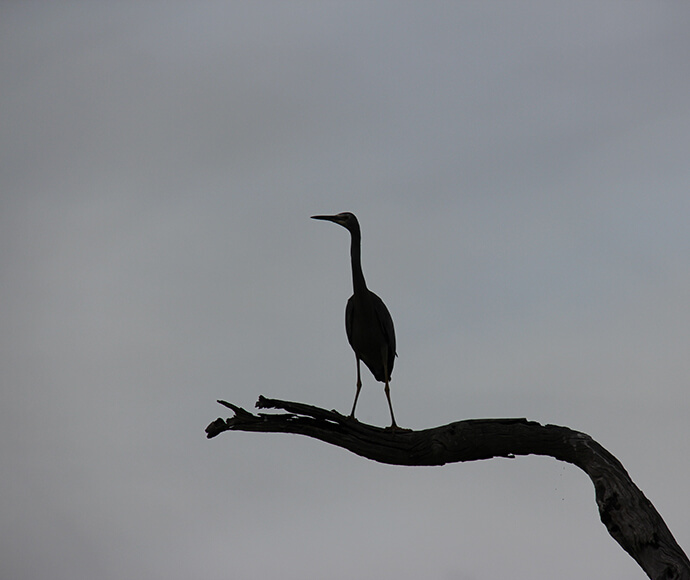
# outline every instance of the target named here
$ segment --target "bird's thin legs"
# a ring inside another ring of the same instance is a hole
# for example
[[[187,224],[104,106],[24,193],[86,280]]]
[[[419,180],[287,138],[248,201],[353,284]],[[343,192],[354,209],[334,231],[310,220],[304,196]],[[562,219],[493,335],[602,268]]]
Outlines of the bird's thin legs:
[[[391,415],[392,423],[390,429],[398,429],[398,427],[394,416],[393,409],[391,401],[389,383],[390,382],[386,381],[384,389],[387,399]]]
[[[390,394],[390,389],[388,375],[388,370],[386,360],[387,353],[384,353],[384,371],[386,378],[384,389],[387,398],[388,404],[390,411],[392,422],[390,429],[394,430],[399,429],[395,420]]]
[[[358,399],[362,385],[361,379],[360,368],[360,360],[357,356],[356,360],[357,374],[356,393],[350,417],[353,418],[355,417],[355,410]]]

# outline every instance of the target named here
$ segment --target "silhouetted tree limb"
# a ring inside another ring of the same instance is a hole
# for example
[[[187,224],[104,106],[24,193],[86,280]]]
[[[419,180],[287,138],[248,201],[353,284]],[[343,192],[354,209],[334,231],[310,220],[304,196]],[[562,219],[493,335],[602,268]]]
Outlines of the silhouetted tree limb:
[[[206,429],[207,437],[212,438],[227,430],[303,434],[346,449],[356,454],[382,463],[411,466],[432,466],[497,457],[513,458],[518,455],[544,455],[576,465],[588,475],[594,484],[596,499],[602,521],[611,535],[638,563],[650,578],[657,580],[690,580],[690,562],[652,504],[636,486],[620,462],[609,452],[589,436],[562,426],[544,425],[524,419],[471,419],[419,431],[393,431],[365,424],[337,413],[306,404],[270,399],[261,396],[256,404],[258,409],[279,409],[287,412],[280,414],[253,414],[238,406],[222,401],[217,401],[235,412],[234,418],[214,420]]]

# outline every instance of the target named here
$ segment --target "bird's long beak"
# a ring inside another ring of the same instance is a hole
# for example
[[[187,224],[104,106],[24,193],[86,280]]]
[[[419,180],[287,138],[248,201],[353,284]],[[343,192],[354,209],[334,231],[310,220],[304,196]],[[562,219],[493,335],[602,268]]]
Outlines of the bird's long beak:
[[[310,218],[315,219],[329,221],[337,223],[340,223],[340,217],[337,215],[315,215]]]

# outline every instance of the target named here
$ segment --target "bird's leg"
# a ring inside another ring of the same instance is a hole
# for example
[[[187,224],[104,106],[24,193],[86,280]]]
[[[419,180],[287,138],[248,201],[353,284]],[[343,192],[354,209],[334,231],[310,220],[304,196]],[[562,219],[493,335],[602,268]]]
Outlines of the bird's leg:
[[[391,415],[392,423],[390,427],[391,430],[396,430],[399,428],[395,420],[393,409],[390,396],[390,389],[389,382],[387,379],[386,381],[384,389],[387,399]]]
[[[360,361],[359,357],[356,358],[357,374],[356,393],[350,417],[354,419],[355,417],[355,410],[362,384],[361,380],[360,367]]]
[[[387,399],[390,411],[392,422],[390,429],[395,431],[398,427],[395,420],[390,394],[389,377],[387,365],[387,347],[383,352],[384,368],[384,375],[386,378],[384,389]]]

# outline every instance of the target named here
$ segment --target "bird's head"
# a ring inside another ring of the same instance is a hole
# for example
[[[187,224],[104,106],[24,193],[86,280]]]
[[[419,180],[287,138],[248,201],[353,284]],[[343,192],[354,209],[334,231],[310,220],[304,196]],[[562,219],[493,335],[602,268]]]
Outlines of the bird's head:
[[[359,224],[355,214],[348,212],[344,212],[334,215],[320,215],[310,216],[314,219],[330,221],[340,225],[344,227],[353,233],[359,233]]]

